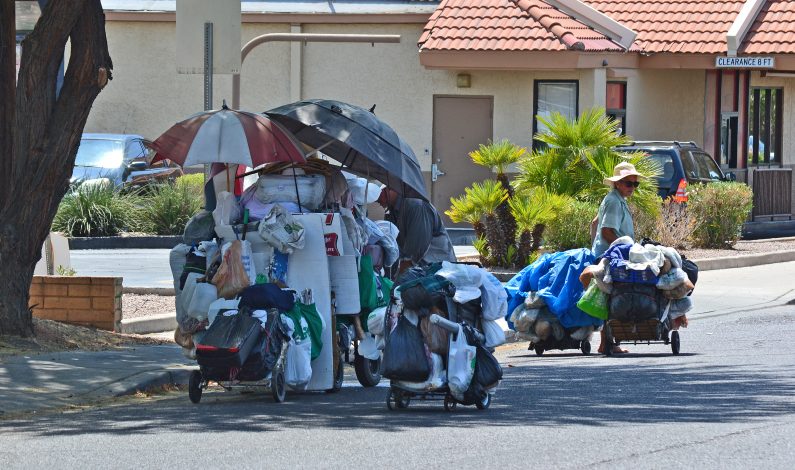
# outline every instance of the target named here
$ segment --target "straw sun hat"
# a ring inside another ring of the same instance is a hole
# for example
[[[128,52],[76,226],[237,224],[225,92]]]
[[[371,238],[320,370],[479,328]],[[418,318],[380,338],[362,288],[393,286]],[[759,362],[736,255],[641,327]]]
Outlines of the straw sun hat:
[[[633,164],[627,162],[623,162],[618,164],[614,168],[614,173],[612,177],[608,177],[604,178],[603,182],[606,186],[614,187],[614,183],[626,177],[631,176],[637,176],[640,178],[645,178],[645,176],[638,172]]]

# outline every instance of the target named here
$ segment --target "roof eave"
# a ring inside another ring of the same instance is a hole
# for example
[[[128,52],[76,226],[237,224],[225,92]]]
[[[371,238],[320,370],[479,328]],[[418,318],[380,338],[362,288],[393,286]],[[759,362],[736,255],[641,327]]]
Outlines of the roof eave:
[[[590,6],[578,0],[543,0],[547,3],[579,21],[593,28],[597,31],[603,34],[627,50],[631,47],[637,35],[637,33]]]
[[[753,24],[762,8],[766,4],[766,0],[746,0],[738,15],[735,19],[728,31],[726,36],[727,46],[727,56],[732,57],[736,56],[745,36],[748,32]]]

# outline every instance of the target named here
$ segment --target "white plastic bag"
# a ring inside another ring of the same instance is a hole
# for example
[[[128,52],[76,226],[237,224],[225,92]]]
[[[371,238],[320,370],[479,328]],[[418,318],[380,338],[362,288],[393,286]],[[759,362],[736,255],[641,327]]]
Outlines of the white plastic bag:
[[[186,280],[180,295],[176,300],[177,306],[177,321],[180,322],[180,313],[187,317],[188,309],[196,287],[197,280],[204,276],[198,273],[189,273]]]
[[[299,203],[300,198],[300,205],[312,211],[317,210],[324,198],[326,182],[324,175],[292,175],[292,170],[287,170],[290,174],[282,175],[263,175],[258,179],[255,197],[263,204],[286,202]]]
[[[378,344],[375,336],[371,335],[366,335],[363,339],[359,341],[358,348],[359,354],[367,359],[371,360],[375,360],[379,359],[381,353],[378,348]]]
[[[220,298],[209,304],[208,310],[208,320],[211,325],[220,310],[233,309],[238,309],[239,299],[235,299],[229,300]]]
[[[432,370],[428,380],[421,382],[415,382],[397,381],[397,385],[404,388],[420,392],[432,390],[440,388],[444,386],[446,382],[443,358],[438,354],[432,353]]]
[[[454,301],[461,303],[465,303],[481,296],[480,287],[482,283],[482,277],[481,270],[477,267],[468,265],[451,263],[443,260],[441,269],[436,272],[435,275],[443,277],[455,286],[455,290]]]
[[[480,289],[481,293],[482,315],[484,320],[497,320],[503,318],[507,315],[508,303],[508,295],[501,283],[494,275],[485,270],[481,270],[482,282]]]
[[[276,204],[268,215],[260,221],[258,230],[261,237],[264,241],[278,250],[283,253],[289,254],[293,253],[296,249],[302,249],[305,245],[304,227],[298,222],[281,206]]]
[[[468,345],[462,328],[459,324],[459,329],[457,335],[450,335],[450,342],[448,360],[448,371],[447,375],[449,387],[453,397],[460,401],[464,399],[464,394],[468,389],[473,378],[475,369],[476,351],[476,347]]]
[[[310,380],[312,375],[311,360],[311,349],[312,345],[310,339],[298,342],[295,340],[291,340],[286,355],[285,368],[284,372],[285,376],[285,383],[293,389],[300,390],[305,389]]]
[[[216,207],[213,211],[213,217],[216,226],[221,225],[230,225],[235,221],[239,220],[241,215],[240,207],[233,193],[223,191],[218,194]]]
[[[367,322],[368,330],[372,335],[383,336],[384,334],[385,319],[387,307],[381,307],[373,310],[368,316]]]
[[[482,323],[482,327],[485,338],[485,348],[494,348],[505,343],[506,339],[504,330],[502,328],[496,321],[490,320],[484,320]]]
[[[182,273],[186,262],[186,255],[190,252],[191,246],[181,243],[171,249],[169,256],[169,262],[172,273],[174,287],[176,296],[180,296],[181,290],[179,287],[180,279]]]
[[[204,283],[196,283],[194,291],[187,309],[187,315],[200,321],[207,320],[208,316],[209,307],[218,297],[216,286],[212,284],[202,282]]]

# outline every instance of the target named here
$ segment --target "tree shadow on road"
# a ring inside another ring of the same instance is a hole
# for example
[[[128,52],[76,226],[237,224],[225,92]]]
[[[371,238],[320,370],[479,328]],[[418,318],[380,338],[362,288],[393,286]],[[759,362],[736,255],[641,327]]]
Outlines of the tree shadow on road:
[[[759,370],[753,368],[706,365],[692,362],[687,366],[677,362],[649,365],[620,361],[588,361],[569,364],[556,361],[552,364],[524,365],[505,368],[505,379],[495,395],[492,407],[484,411],[461,406],[453,413],[445,412],[441,402],[413,403],[406,410],[387,411],[385,403],[388,387],[371,388],[347,387],[337,394],[289,394],[287,403],[277,404],[266,393],[242,394],[235,392],[207,391],[198,405],[190,404],[186,391],[153,403],[110,406],[83,412],[45,415],[26,421],[0,422],[0,431],[25,432],[42,436],[92,434],[149,434],[164,430],[191,432],[265,432],[286,429],[307,429],[401,431],[416,428],[467,428],[481,426],[558,426],[575,424],[593,426],[670,423],[715,423],[746,422],[795,413],[795,387],[790,368]]]

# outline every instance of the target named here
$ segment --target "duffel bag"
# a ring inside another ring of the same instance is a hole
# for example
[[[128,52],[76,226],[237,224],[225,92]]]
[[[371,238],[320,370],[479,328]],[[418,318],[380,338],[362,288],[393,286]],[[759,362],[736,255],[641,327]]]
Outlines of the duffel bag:
[[[613,282],[613,292],[610,296],[609,303],[609,319],[623,321],[640,321],[652,318],[658,317],[659,311],[659,296],[658,291],[654,285],[631,283]]]

